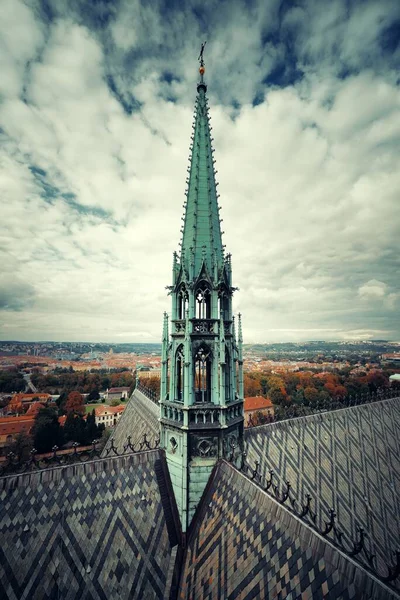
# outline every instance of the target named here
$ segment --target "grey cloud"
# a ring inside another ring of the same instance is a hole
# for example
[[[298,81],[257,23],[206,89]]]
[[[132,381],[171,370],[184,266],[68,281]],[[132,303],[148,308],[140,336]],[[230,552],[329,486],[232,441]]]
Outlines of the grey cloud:
[[[20,281],[16,281],[14,277],[9,276],[5,277],[0,277],[0,310],[13,311],[21,311],[31,307],[35,304],[36,294],[34,287],[26,282]]]

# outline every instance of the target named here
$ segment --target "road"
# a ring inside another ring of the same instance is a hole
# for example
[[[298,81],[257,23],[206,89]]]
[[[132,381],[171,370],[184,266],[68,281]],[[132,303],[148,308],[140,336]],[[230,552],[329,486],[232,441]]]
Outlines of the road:
[[[38,390],[37,389],[33,384],[31,380],[30,374],[26,373],[23,373],[23,376],[25,380],[27,386],[26,391],[29,389],[33,392],[31,393],[37,393]]]

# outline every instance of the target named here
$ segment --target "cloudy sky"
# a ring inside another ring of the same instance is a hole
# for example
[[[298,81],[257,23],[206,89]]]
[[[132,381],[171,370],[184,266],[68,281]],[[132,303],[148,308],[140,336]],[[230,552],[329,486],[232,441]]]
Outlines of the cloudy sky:
[[[172,252],[178,248],[197,74],[197,58],[201,41],[207,38],[206,65],[225,244],[233,256],[234,280],[240,291],[235,294],[235,310],[243,313],[245,342],[382,338],[400,341],[399,257],[400,253],[400,79],[400,3],[396,0],[299,0],[210,1],[96,0],[0,0],[0,339],[148,342],[160,340],[162,313],[171,307],[164,287],[171,283]]]

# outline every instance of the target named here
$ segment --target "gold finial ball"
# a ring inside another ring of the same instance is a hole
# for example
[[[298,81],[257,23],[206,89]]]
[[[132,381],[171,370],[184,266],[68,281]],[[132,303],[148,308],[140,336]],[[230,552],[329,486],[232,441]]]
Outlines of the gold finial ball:
[[[200,66],[199,71],[200,75],[204,75],[205,71],[205,67],[204,66]]]

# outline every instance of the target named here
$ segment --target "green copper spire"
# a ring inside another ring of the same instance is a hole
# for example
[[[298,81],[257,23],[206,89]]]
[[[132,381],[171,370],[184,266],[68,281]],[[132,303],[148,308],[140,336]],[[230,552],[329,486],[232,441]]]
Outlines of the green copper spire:
[[[207,87],[203,80],[204,70],[204,62],[200,67],[200,81],[197,87],[198,94],[196,99],[192,140],[190,148],[191,151],[186,205],[182,238],[181,257],[181,264],[192,277],[197,277],[204,265],[212,278],[216,267],[219,272],[224,263],[224,257],[220,226],[217,187],[215,175],[212,142],[208,103],[206,95]]]
[[[174,253],[172,269],[172,285],[168,287],[172,300],[170,328],[165,314],[162,344],[162,371],[160,397],[160,447],[165,451],[172,484],[183,531],[189,526],[216,462],[221,458],[239,453],[243,445],[243,367],[241,322],[239,318],[239,339],[237,344],[234,334],[232,307],[232,297],[235,289],[232,285],[232,263],[229,253],[224,257],[219,218],[213,156],[204,77],[203,44],[200,53],[200,79],[194,119],[187,197],[180,256]]]

